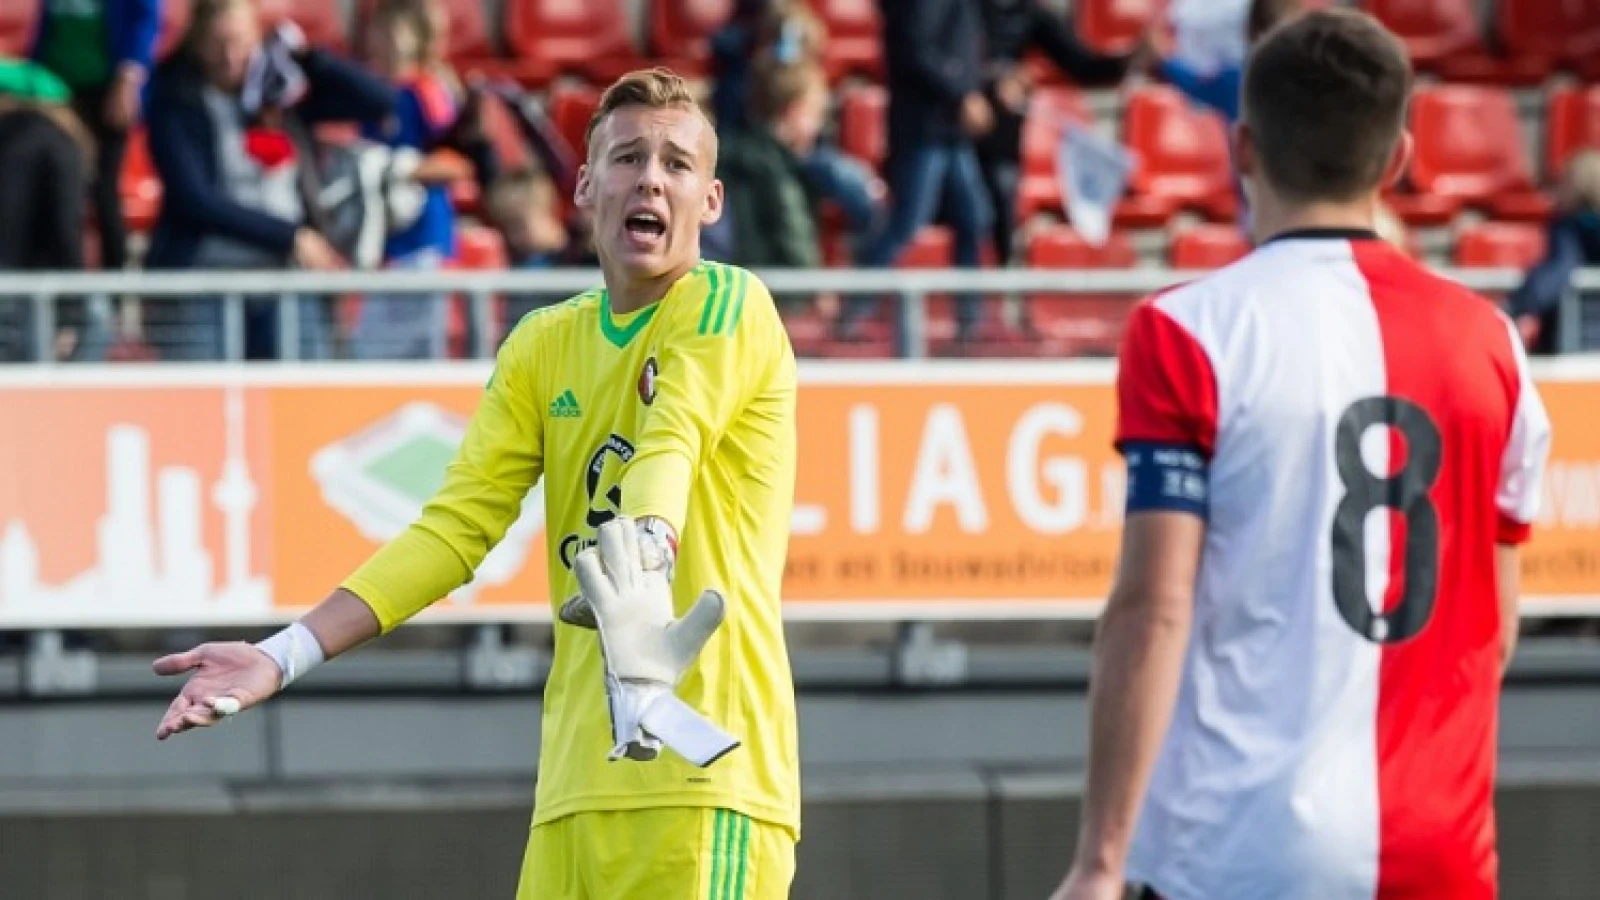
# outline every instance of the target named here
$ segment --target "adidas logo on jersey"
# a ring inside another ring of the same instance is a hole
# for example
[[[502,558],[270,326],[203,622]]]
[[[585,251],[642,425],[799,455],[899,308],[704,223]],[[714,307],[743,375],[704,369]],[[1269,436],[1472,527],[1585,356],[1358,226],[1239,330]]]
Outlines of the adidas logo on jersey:
[[[550,404],[549,413],[550,418],[578,418],[582,415],[580,407],[572,391],[568,389]]]

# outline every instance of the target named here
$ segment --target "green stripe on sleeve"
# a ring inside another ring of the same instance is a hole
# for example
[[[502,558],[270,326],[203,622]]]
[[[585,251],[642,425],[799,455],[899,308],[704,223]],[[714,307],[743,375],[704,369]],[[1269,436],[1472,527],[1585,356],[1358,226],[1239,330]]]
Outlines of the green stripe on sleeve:
[[[698,328],[698,333],[704,335],[708,333],[712,315],[713,309],[717,301],[720,287],[719,271],[721,267],[711,266],[708,270],[709,285]]]
[[[736,330],[741,317],[748,285],[749,273],[741,270],[740,277],[740,286],[738,296],[734,306],[728,332],[731,335]]]
[[[735,269],[730,269],[728,273],[728,285],[721,302],[718,307],[712,333],[719,334],[727,334],[725,327],[730,303],[736,290],[741,303],[746,285],[747,274],[743,270]]]

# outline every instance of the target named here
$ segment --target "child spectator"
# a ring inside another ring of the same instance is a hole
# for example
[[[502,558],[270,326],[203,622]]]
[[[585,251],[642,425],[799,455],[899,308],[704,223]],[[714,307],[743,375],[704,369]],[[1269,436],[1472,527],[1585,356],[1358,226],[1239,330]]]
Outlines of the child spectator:
[[[711,38],[711,48],[715,81],[711,105],[719,128],[744,126],[749,108],[753,70],[758,61],[781,65],[820,62],[821,48],[826,39],[825,27],[819,18],[803,4],[789,0],[738,0],[727,24]]]
[[[754,73],[749,125],[725,132],[718,159],[718,175],[724,182],[732,240],[731,262],[749,268],[781,267],[814,268],[822,263],[816,218],[804,178],[802,161],[811,151],[826,120],[829,98],[824,72],[813,64],[782,66],[761,62]]]
[[[509,172],[497,179],[487,198],[486,209],[491,223],[503,236],[512,269],[546,269],[562,264],[569,242],[569,235],[561,220],[554,182],[545,171],[529,167]]]
[[[526,167],[507,172],[496,179],[486,197],[485,209],[491,225],[502,235],[508,255],[510,268],[526,270],[545,269],[580,263],[571,255],[576,245],[561,218],[555,183],[548,173],[536,167]],[[530,311],[564,300],[566,295],[516,294],[505,298],[504,321],[508,330]]]
[[[444,12],[431,0],[380,0],[370,20],[366,37],[367,58],[374,71],[397,88],[395,114],[387,120],[365,125],[365,137],[390,145],[430,153],[457,123],[459,82],[444,60],[448,23]],[[352,352],[358,358],[416,359],[441,357],[445,353],[447,302],[443,295],[425,296],[411,295],[372,295],[364,298],[352,338]],[[413,177],[427,185],[426,200],[414,222],[389,237],[385,250],[386,266],[427,271],[442,267],[457,258],[456,219],[450,196],[449,183],[470,173],[465,165],[449,157],[434,157],[425,162]]]
[[[727,25],[711,38],[714,83],[711,104],[719,134],[747,127],[757,71],[804,65],[821,66],[826,34],[825,24],[806,4],[795,0],[739,0]],[[842,212],[852,233],[862,238],[875,230],[881,217],[884,188],[868,167],[828,142],[818,142],[799,160],[810,191],[817,199],[833,201]],[[720,226],[707,230],[708,256],[720,256],[726,228]]]

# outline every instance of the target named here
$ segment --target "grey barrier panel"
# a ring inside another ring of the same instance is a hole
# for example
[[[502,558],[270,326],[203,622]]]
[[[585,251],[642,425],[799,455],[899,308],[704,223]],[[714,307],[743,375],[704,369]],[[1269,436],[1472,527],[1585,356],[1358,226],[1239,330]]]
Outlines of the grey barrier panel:
[[[598,270],[571,270],[476,272],[242,272],[30,273],[25,276],[0,276],[0,297],[38,298],[32,338],[39,360],[51,359],[53,298],[102,294],[150,299],[224,295],[224,357],[231,360],[243,357],[243,296],[320,295],[378,293],[424,297],[444,293],[463,293],[470,297],[474,355],[483,358],[492,353],[494,342],[487,332],[489,297],[498,293],[575,294],[600,283]],[[962,270],[908,269],[859,270],[855,269],[773,270],[758,273],[775,293],[851,292],[899,297],[900,316],[899,350],[912,358],[927,356],[926,297],[933,292],[966,292],[990,294],[1039,293],[1127,293],[1131,298],[1206,274],[1198,271],[1141,268],[1125,270],[1011,269]],[[1504,269],[1443,269],[1439,271],[1477,290],[1502,294],[1521,284],[1522,272]],[[1600,268],[1579,271],[1571,282],[1576,290],[1600,289]],[[1574,292],[1562,304],[1562,316],[1580,319],[1584,310]]]

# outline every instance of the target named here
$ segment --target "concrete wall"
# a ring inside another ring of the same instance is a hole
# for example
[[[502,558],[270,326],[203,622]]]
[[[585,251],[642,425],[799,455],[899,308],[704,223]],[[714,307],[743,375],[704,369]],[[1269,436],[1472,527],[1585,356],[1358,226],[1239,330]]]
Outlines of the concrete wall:
[[[374,898],[507,898],[513,895],[528,820],[524,806],[495,808],[258,812],[236,815],[128,815],[0,817],[0,897],[54,900],[359,900]],[[1070,779],[1030,777],[992,783],[987,795],[962,797],[951,791],[810,801],[793,898],[807,900],[1041,900],[1064,869],[1076,823],[1076,802]],[[1501,791],[1503,896],[1517,900],[1592,900],[1600,875],[1600,789],[1591,786],[1514,787]]]

